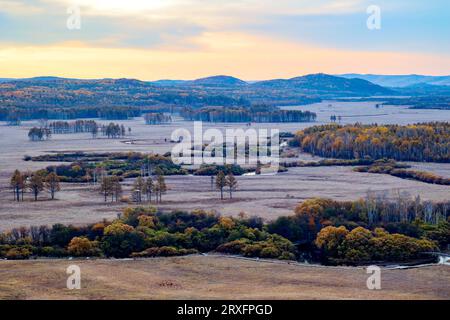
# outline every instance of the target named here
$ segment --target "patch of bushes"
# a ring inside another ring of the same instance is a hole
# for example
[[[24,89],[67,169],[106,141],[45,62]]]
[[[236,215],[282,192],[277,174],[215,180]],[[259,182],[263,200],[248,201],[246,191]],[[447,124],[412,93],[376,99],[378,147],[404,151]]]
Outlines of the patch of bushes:
[[[280,217],[266,224],[258,217],[246,217],[243,213],[236,217],[223,217],[214,212],[196,210],[192,212],[176,211],[165,213],[150,207],[126,208],[119,218],[111,222],[104,221],[88,226],[78,227],[55,224],[50,228],[46,226],[16,229],[0,234],[0,257],[10,259],[25,259],[36,256],[59,257],[71,256],[82,257],[94,256],[124,258],[129,257],[144,257],[173,256],[213,251],[250,257],[293,260],[301,257],[331,264],[359,264],[374,261],[406,261],[421,258],[421,253],[447,248],[450,243],[450,204],[426,202],[399,196],[396,201],[370,195],[366,199],[342,202],[319,198],[306,200],[295,208],[295,215]]]
[[[247,219],[243,217],[238,218],[222,217],[216,213],[197,210],[190,213],[181,211],[176,211],[169,213],[163,213],[149,207],[126,208],[120,218],[112,222],[105,221],[85,227],[78,228],[57,224],[50,228],[33,228],[33,231],[23,228],[0,235],[0,257],[15,259],[24,259],[34,256],[62,257],[67,255],[81,257],[101,256],[118,258],[135,257],[171,256],[213,251],[226,251],[224,244],[236,241],[246,241],[246,247],[236,253],[251,257],[279,258],[288,259],[295,257],[296,248],[290,241],[278,235],[272,235],[265,231],[261,220],[253,217]]]
[[[190,249],[178,248],[171,246],[165,246],[161,247],[152,247],[145,250],[141,252],[133,253],[132,253],[131,257],[137,258],[144,257],[160,257],[179,256],[192,254],[196,254],[199,252],[195,249]]]
[[[194,171],[194,175],[205,176],[216,176],[220,171],[224,172],[225,175],[229,174],[230,172],[234,175],[239,176],[237,175],[242,175],[248,171],[238,165],[212,165],[204,164],[200,166],[200,168]]]
[[[353,170],[359,172],[365,172],[379,174],[387,174],[401,178],[406,179],[410,179],[428,183],[444,185],[450,185],[450,179],[439,176],[429,172],[410,170],[404,170],[411,166],[396,163],[395,161],[383,159],[384,160],[378,160],[369,166],[358,167]]]
[[[401,262],[419,258],[423,252],[430,252],[438,249],[437,245],[432,241],[424,239],[417,239],[400,234],[390,234],[382,228],[377,228],[373,232],[362,227],[358,227],[350,231],[343,226],[339,227],[328,226],[322,229],[318,234],[315,243],[321,251],[321,257],[324,263],[341,264],[355,264],[366,263],[376,261],[382,261]]]

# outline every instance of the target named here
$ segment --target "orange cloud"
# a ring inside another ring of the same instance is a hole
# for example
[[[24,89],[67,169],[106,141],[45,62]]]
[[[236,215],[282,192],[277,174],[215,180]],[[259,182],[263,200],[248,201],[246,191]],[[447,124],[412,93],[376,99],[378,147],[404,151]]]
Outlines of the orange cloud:
[[[310,73],[323,72],[335,74],[348,72],[390,74],[418,73],[427,74],[437,74],[450,73],[450,56],[401,52],[370,52],[333,49],[239,33],[220,33],[210,32],[189,40],[192,48],[164,46],[155,49],[123,48],[97,48],[83,45],[79,43],[65,43],[49,46],[0,46],[0,65],[2,65],[2,77],[26,77],[44,75],[84,78],[125,77],[152,80],[165,78],[180,79],[189,79],[218,74],[227,74],[250,80],[274,78],[286,78]]]

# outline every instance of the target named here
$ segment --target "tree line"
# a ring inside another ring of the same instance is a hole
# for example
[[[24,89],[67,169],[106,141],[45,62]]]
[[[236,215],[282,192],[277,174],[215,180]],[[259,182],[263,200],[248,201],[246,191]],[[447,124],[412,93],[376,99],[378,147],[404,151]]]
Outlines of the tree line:
[[[28,136],[31,141],[41,141],[45,139],[47,140],[51,138],[52,134],[61,134],[80,133],[87,132],[91,133],[93,138],[96,138],[100,132],[104,136],[108,138],[121,138],[125,137],[127,130],[123,124],[110,123],[107,125],[100,125],[96,122],[92,120],[78,120],[74,122],[59,121],[48,123],[50,124],[44,123],[43,127],[34,127],[29,130]],[[128,128],[128,133],[131,133],[131,128]]]
[[[433,184],[446,185],[450,185],[450,178],[446,178],[435,174],[430,172],[421,171],[413,170],[406,170],[411,167],[409,165],[401,164],[396,163],[394,160],[382,159],[373,162],[371,165],[358,167],[352,169],[357,172],[365,172],[379,174],[388,174],[397,177],[405,179],[409,179],[423,182]]]
[[[225,107],[206,107],[198,109],[194,109],[187,107],[183,108],[180,112],[180,115],[187,120],[195,121],[218,122],[298,122],[308,122],[316,120],[316,114],[310,111],[290,110],[282,110],[274,107],[264,106],[256,106],[251,108],[233,107],[223,108]]]
[[[298,132],[290,145],[298,146],[304,151],[320,156],[347,159],[370,157],[374,159],[389,158],[402,161],[450,162],[450,122],[433,122],[406,126],[396,125],[363,125],[359,124],[342,126],[335,124],[316,126]]]
[[[381,224],[375,220],[369,222],[369,211],[373,211],[370,198],[352,202],[339,202],[327,199],[310,199],[298,205],[294,215],[280,217],[273,221],[265,223],[260,217],[249,217],[242,213],[234,217],[223,217],[216,213],[197,210],[192,212],[176,211],[165,213],[151,207],[126,208],[118,218],[112,221],[104,220],[94,224],[78,227],[68,225],[56,224],[51,227],[44,226],[27,228],[16,228],[0,234],[0,257],[10,259],[24,259],[35,256],[62,257],[68,256],[137,257],[170,256],[206,252],[216,252],[254,257],[294,260],[318,261],[327,264],[355,264],[392,261],[402,262],[425,258],[422,253],[446,248],[450,241],[450,225],[448,221],[448,212],[437,221],[427,222],[424,217],[415,219],[414,222],[397,222]],[[394,215],[401,217],[404,213],[398,208],[393,211]],[[434,204],[434,211],[442,210],[442,204]],[[421,202],[416,202],[417,206],[427,206]],[[418,212],[429,209],[415,208]]]
[[[138,107],[119,107],[115,106],[103,107],[90,106],[92,107],[80,106],[76,108],[66,107],[62,108],[54,107],[45,107],[45,108],[38,106],[35,108],[23,107],[19,107],[0,107],[0,121],[6,121],[11,125],[20,125],[20,121],[43,119],[66,120],[76,119],[97,118],[109,120],[125,120],[140,116],[144,113],[154,109],[153,107],[144,108]],[[171,110],[166,107],[162,110]],[[162,108],[157,108],[158,110]]]
[[[14,200],[19,202],[24,200],[24,193],[28,191],[33,194],[35,202],[36,200],[37,202],[39,194],[46,189],[50,195],[52,200],[54,200],[56,192],[60,191],[60,180],[56,173],[52,172],[45,176],[40,172],[33,172],[22,173],[18,170],[15,170],[10,180],[10,185],[13,191],[14,195]]]
[[[92,120],[77,120],[72,122],[64,121],[55,121],[48,123],[48,127],[53,134],[61,134],[78,133],[82,133],[87,132],[92,133],[98,130],[99,126],[96,121]]]
[[[133,257],[171,256],[214,251],[226,253],[233,251],[246,256],[285,259],[295,259],[295,246],[289,241],[278,235],[268,233],[259,219],[242,216],[238,218],[222,217],[215,213],[198,210],[191,212],[176,211],[169,213],[158,212],[155,208],[138,207],[125,209],[118,219],[111,221],[105,221],[82,227],[78,227],[55,224],[50,228],[45,226],[26,228],[19,228],[0,234],[0,257],[11,259],[25,259],[32,256],[62,257],[67,256],[98,256],[124,258]],[[242,241],[239,245],[234,245],[236,240]]]
[[[158,113],[152,112],[154,113],[147,113],[143,115],[145,122],[148,125],[152,125],[168,123],[172,122],[172,117],[163,113]]]

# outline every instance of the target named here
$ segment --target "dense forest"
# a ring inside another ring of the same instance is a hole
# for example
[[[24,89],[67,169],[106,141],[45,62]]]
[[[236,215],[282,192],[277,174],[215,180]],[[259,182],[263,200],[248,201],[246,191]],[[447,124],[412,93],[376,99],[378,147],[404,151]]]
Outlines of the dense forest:
[[[63,121],[57,121],[51,122],[46,125],[49,128],[53,134],[60,134],[81,133],[87,132],[91,133],[96,131],[99,127],[98,123],[92,120],[78,120],[73,122]]]
[[[211,107],[207,107],[195,110],[191,108],[183,108],[180,113],[182,117],[188,120],[215,122],[294,122],[308,122],[315,121],[316,117],[315,113],[307,111],[291,110],[281,110],[277,108],[264,105],[259,105],[248,108],[233,108]]]
[[[50,107],[46,108],[40,107],[33,108],[29,107],[0,107],[0,121],[7,121],[9,125],[18,125],[22,121],[37,119],[47,119],[64,120],[90,118],[99,118],[109,120],[124,120],[139,116],[144,113],[154,110],[170,110],[170,107],[159,108],[161,107],[151,108],[129,107],[121,107],[111,106],[107,108],[105,107],[97,106],[95,107],[78,107],[74,108],[70,107],[65,108],[55,107]]]
[[[310,127],[297,133],[291,144],[299,147],[304,151],[320,156],[347,159],[351,159],[369,157],[374,159],[387,158],[404,161],[450,162],[450,122],[434,122],[403,126],[397,125],[363,125],[359,124],[342,126],[334,124]]]
[[[172,117],[163,113],[147,113],[143,115],[146,124],[151,125],[168,123],[172,122]]]
[[[254,257],[297,260],[319,261],[328,264],[359,264],[377,261],[390,261],[401,262],[424,258],[424,253],[445,248],[450,242],[450,226],[448,220],[450,213],[450,203],[434,203],[401,197],[394,201],[368,195],[367,199],[351,202],[338,202],[326,199],[312,199],[298,205],[293,216],[280,217],[272,222],[264,223],[261,218],[251,217],[241,214],[237,217],[222,217],[218,214],[198,210],[190,213],[179,211],[164,214],[151,207],[128,208],[114,221],[105,221],[82,227],[78,227],[55,224],[51,228],[46,226],[13,229],[0,235],[0,256],[9,259],[24,259],[34,256],[63,257],[70,256],[145,257],[183,255],[210,251]]]

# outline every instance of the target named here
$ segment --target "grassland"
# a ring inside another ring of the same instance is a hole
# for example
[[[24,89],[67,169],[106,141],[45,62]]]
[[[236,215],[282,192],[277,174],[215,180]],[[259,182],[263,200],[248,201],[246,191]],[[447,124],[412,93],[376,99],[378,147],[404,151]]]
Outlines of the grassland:
[[[38,202],[32,201],[30,195],[25,195],[26,201],[22,203],[12,202],[12,194],[9,188],[9,179],[14,169],[18,168],[22,171],[39,169],[54,163],[23,161],[24,155],[36,156],[53,152],[74,151],[99,152],[134,151],[148,153],[164,153],[171,150],[170,135],[175,128],[184,127],[192,130],[192,122],[187,122],[176,119],[172,124],[152,126],[145,125],[143,119],[138,119],[119,122],[132,129],[132,133],[123,139],[92,139],[89,134],[54,135],[50,141],[30,142],[27,137],[27,130],[38,123],[26,122],[20,127],[0,126],[0,146],[2,147],[0,155],[0,231],[14,227],[55,223],[80,224],[95,222],[105,218],[113,220],[126,204],[105,204],[101,196],[94,187],[80,184],[62,184],[62,191],[57,194],[55,201],[47,201],[47,194],[42,194]],[[288,172],[272,176],[248,176],[238,177],[239,186],[233,200],[221,201],[216,190],[211,190],[209,177],[187,176],[167,176],[167,183],[170,189],[159,206],[163,209],[213,209],[225,215],[236,215],[243,211],[250,215],[257,215],[267,219],[272,219],[282,215],[289,215],[298,203],[306,199],[319,196],[340,200],[354,200],[365,195],[368,190],[390,192],[395,189],[408,192],[413,196],[420,195],[423,200],[448,200],[449,187],[428,184],[398,178],[386,175],[353,172],[351,167],[322,167],[318,168],[290,168]],[[292,132],[314,123],[288,124],[255,124],[251,127],[268,126]],[[450,177],[450,167],[446,164],[417,164],[443,176]],[[222,129],[240,127],[245,128],[245,124],[205,124],[205,129],[211,127]],[[298,157],[287,159],[291,161],[300,160],[308,161],[315,160],[309,155],[301,153]],[[124,182],[124,193],[129,195],[133,180],[128,180]],[[317,110],[323,122],[324,112]],[[317,108],[339,108],[322,105]],[[345,105],[343,111],[348,112],[349,106]],[[425,112],[440,112],[437,110],[426,110]],[[437,118],[441,115],[433,115]]]
[[[403,270],[393,269],[382,269],[381,278],[381,290],[368,290],[366,285],[367,275],[365,268],[300,266],[283,262],[267,262],[215,256],[189,256],[185,257],[145,259],[141,260],[58,260],[16,261],[0,261],[0,299],[377,299],[447,299],[450,295],[450,268],[446,266],[434,266]],[[67,290],[66,285],[67,276],[66,269],[71,263],[81,267],[81,290]]]

